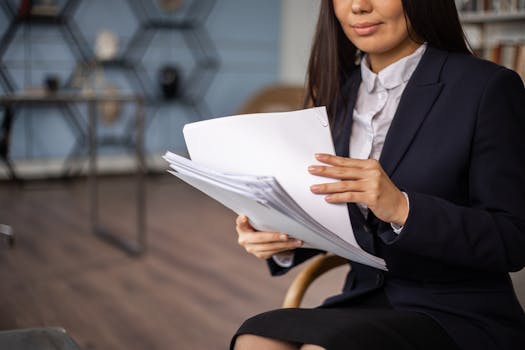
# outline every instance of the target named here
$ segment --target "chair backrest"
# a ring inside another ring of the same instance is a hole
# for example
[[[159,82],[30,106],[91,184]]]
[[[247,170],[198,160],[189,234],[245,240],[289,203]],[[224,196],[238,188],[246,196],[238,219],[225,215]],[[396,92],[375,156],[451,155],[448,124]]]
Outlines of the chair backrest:
[[[238,114],[244,114],[270,112],[281,112],[295,110],[303,108],[305,92],[305,87],[293,85],[271,85],[260,90],[250,97],[246,103],[242,106],[238,112]]]

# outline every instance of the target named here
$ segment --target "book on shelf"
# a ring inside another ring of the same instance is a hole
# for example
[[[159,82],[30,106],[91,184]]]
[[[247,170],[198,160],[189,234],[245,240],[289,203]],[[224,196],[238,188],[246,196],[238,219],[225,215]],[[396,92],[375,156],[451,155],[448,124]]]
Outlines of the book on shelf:
[[[307,170],[308,165],[319,164],[314,157],[315,153],[335,153],[326,111],[324,107],[289,112],[265,113],[232,116],[201,121],[184,125],[183,134],[191,160],[168,151],[164,156],[170,167],[170,173],[216,200],[236,213],[246,215],[255,229],[262,231],[283,232],[304,242],[304,246],[328,251],[360,263],[386,270],[385,261],[366,252],[359,247],[354,236],[346,204],[332,204],[325,201],[322,195],[313,194],[309,189],[312,184],[338,181],[311,175]]]
[[[487,58],[496,63],[504,66],[515,71],[525,80],[525,42],[502,41],[494,45],[489,51]]]
[[[516,51],[519,46],[512,42],[501,42],[501,47],[500,64],[506,67],[512,69],[516,69],[515,65]]]
[[[514,66],[515,64],[515,70],[521,77],[525,82],[525,43],[520,44],[522,45],[518,45],[515,54],[515,61]]]
[[[504,13],[521,11],[525,10],[525,0],[467,0],[460,2],[458,7],[461,12],[506,12]]]

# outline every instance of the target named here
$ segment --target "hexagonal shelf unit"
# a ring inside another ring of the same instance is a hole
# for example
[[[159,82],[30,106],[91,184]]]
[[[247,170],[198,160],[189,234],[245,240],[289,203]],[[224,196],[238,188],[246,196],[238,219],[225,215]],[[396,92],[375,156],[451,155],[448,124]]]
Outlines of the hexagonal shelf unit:
[[[14,80],[3,63],[4,56],[20,28],[27,25],[34,26],[53,26],[57,28],[77,61],[82,60],[86,60],[89,56],[89,49],[84,38],[73,20],[73,15],[81,0],[66,0],[62,6],[53,11],[49,9],[40,8],[27,9],[21,4],[17,10],[11,0],[0,1],[0,5],[9,20],[9,25],[3,34],[0,38],[0,82],[8,92],[16,91],[18,88]]]
[[[4,63],[4,58],[20,29],[26,26],[36,27],[41,26],[56,28],[60,33],[72,54],[75,61],[81,61],[85,60],[90,56],[88,47],[84,38],[73,20],[73,15],[81,0],[65,0],[55,7],[33,7],[25,6],[24,2],[20,1],[17,9],[14,2],[10,0],[0,1],[0,7],[8,23],[7,27],[0,37],[0,83],[2,86],[4,95],[16,92],[19,88],[15,80]],[[55,106],[62,115],[71,132],[76,137],[76,143],[74,144],[67,157],[69,159],[77,152],[80,144],[85,143],[85,134],[82,126],[81,117],[75,107],[70,104],[63,104]],[[14,119],[16,114],[14,110],[10,118]],[[10,130],[5,129],[4,133],[9,136]],[[63,168],[67,169],[67,159]],[[28,61],[28,57],[24,57],[24,61]],[[14,172],[11,177],[15,177]]]
[[[178,45],[179,51],[174,55],[169,55],[169,61],[163,63],[179,72],[179,92],[172,102],[178,102],[191,109],[201,118],[209,116],[209,110],[204,100],[205,95],[218,70],[220,64],[218,53],[205,27],[205,22],[217,0],[158,1],[142,0],[129,0],[132,9],[141,24],[129,42],[124,55],[141,67],[146,65],[139,63],[145,61],[145,56],[152,45],[153,40],[156,35],[165,35],[178,36]],[[155,79],[146,73],[149,100],[157,105],[163,102],[160,86]]]

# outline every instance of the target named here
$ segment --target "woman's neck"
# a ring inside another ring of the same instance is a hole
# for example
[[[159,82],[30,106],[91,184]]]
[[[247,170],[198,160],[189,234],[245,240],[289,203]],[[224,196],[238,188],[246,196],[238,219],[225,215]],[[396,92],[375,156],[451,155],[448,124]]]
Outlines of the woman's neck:
[[[421,45],[420,43],[417,43],[407,38],[407,40],[402,43],[394,48],[386,52],[380,53],[368,53],[368,57],[371,70],[376,74],[391,64],[396,62],[401,59],[411,54],[417,50]]]

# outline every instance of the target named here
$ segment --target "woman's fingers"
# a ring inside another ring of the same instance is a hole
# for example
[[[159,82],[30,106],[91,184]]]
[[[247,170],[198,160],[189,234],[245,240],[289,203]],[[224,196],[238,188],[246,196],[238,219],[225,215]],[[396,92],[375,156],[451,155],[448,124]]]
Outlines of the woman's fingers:
[[[288,239],[288,236],[285,234],[277,232],[268,232],[258,231],[253,228],[249,222],[249,219],[245,216],[238,216],[236,220],[236,229],[238,234],[247,237],[252,241],[256,242],[271,241],[283,241]]]
[[[316,153],[315,156],[316,160],[320,161],[320,162],[335,166],[354,167],[360,167],[360,163],[358,159],[343,157],[328,154],[320,153]]]
[[[279,252],[286,251],[298,248],[303,245],[302,241],[297,240],[293,239],[286,242],[276,242],[260,244],[249,244],[245,247],[247,251],[251,253],[264,252],[272,252],[273,255]]]
[[[344,180],[355,180],[372,177],[380,175],[381,166],[376,160],[372,159],[363,160],[359,159],[353,159],[326,155],[330,159],[325,163],[329,166],[319,165],[312,165],[308,167],[308,172],[313,175]]]
[[[248,217],[244,215],[239,215],[236,219],[236,226],[237,228],[242,230],[243,231],[254,231],[253,227],[250,225]]]
[[[395,185],[384,171],[378,161],[373,159],[361,160],[335,156],[327,154],[316,154],[316,160],[327,165],[312,165],[307,169],[313,175],[342,180],[331,183],[315,184],[310,188],[313,193],[328,195],[324,199],[331,203],[340,203],[351,202],[364,204],[382,221],[403,225],[408,215],[408,203],[404,195]]]
[[[345,192],[339,193],[331,194],[325,197],[325,200],[330,203],[346,203],[350,202],[355,203],[362,203],[371,208],[371,202],[370,198],[372,196],[364,192]]]
[[[374,159],[359,159],[343,157],[328,154],[320,153],[315,155],[316,160],[320,162],[334,166],[346,167],[359,168],[367,169],[376,167],[378,161]]]
[[[362,178],[364,175],[363,169],[359,168],[342,167],[338,166],[331,166],[313,165],[308,167],[308,172],[313,175],[336,179],[347,180],[354,180]]]
[[[303,245],[302,241],[291,238],[286,234],[277,232],[272,232],[256,231],[249,223],[247,216],[239,216],[236,220],[236,228],[238,235],[238,244],[242,246],[249,253],[261,259],[266,259],[275,254],[295,249]]]
[[[301,247],[303,243],[297,240],[291,240],[287,242],[278,242],[262,244],[250,244],[245,246],[245,250],[249,253],[259,258],[263,259],[267,259],[276,254],[295,249]]]
[[[277,242],[285,242],[291,239],[285,234],[273,232],[266,232],[258,231],[256,232],[244,232],[239,235],[239,244],[243,245],[248,244],[255,244]]]
[[[317,194],[338,193],[352,191],[358,192],[362,192],[366,190],[366,180],[356,180],[352,181],[340,181],[331,183],[317,184],[311,186],[310,189],[312,192]]]

